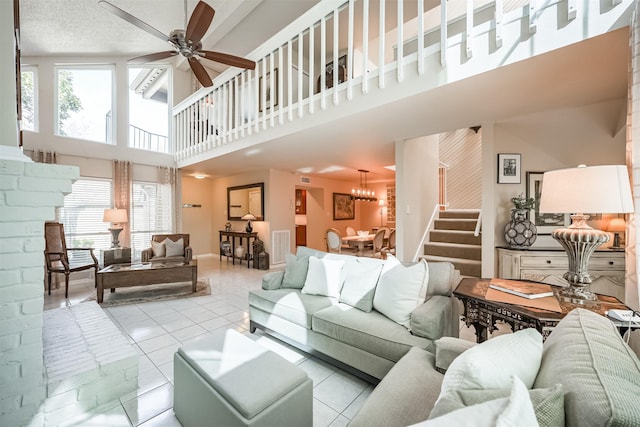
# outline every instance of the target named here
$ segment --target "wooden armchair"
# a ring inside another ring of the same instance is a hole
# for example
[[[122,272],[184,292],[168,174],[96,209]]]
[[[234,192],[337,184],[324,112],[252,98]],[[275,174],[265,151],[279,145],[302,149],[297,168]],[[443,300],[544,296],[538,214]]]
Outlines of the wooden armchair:
[[[65,298],[68,298],[69,275],[73,272],[94,269],[94,281],[96,284],[96,275],[98,268],[98,261],[93,252],[93,248],[67,248],[66,244],[63,224],[56,222],[45,222],[45,248],[44,255],[47,269],[48,287],[48,294],[51,295],[51,277],[52,273],[65,273]]]

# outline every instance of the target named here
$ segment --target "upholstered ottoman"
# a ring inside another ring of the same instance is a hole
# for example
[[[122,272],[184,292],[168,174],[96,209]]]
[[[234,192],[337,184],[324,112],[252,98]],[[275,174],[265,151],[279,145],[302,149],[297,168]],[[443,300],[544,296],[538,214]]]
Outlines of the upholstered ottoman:
[[[181,347],[174,355],[174,413],[183,426],[203,426],[207,425],[236,426],[312,426],[313,420],[312,380],[308,378],[305,371],[271,351],[264,348],[250,339],[233,330],[227,330]]]

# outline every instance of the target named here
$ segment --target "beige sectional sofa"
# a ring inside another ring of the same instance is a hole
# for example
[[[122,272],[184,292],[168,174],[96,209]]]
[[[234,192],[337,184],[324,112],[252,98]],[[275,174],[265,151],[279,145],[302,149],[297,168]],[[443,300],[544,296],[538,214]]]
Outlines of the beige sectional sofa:
[[[586,309],[575,309],[560,322],[545,342],[533,328],[491,339],[479,345],[453,338],[444,338],[437,341],[435,354],[413,347],[391,370],[374,390],[348,426],[387,427],[415,425],[423,427],[461,425],[460,419],[473,420],[473,426],[496,425],[497,418],[502,416],[502,425],[526,425],[581,427],[586,426],[640,426],[640,359],[622,339],[617,328],[606,318]],[[516,398],[514,375],[526,383],[527,389]],[[517,418],[512,424],[503,423],[510,413]],[[439,370],[446,370],[444,376]]]
[[[323,358],[372,382],[377,382],[413,347],[435,352],[434,342],[444,336],[457,336],[459,325],[457,305],[452,294],[460,279],[459,272],[449,263],[421,262],[405,266],[393,257],[384,260],[323,252],[300,246],[296,255],[288,254],[286,270],[267,273],[263,278],[262,289],[249,292],[250,322],[251,333],[259,328],[314,355]]]

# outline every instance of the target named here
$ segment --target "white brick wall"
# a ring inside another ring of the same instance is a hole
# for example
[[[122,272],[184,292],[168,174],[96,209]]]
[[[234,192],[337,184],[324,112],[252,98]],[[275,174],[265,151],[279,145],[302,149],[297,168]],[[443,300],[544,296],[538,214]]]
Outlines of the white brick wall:
[[[42,425],[45,418],[37,413],[45,397],[42,330],[43,324],[43,289],[44,269],[43,250],[44,246],[43,221],[54,219],[55,207],[63,204],[64,194],[70,193],[73,180],[79,178],[79,171],[77,167],[28,163],[10,160],[0,160],[0,382],[0,425],[7,426],[32,425]]]

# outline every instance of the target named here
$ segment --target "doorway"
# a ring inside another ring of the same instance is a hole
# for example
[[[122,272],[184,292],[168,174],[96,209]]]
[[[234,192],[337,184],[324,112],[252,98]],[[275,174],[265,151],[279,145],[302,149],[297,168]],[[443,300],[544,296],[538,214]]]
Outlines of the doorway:
[[[295,188],[295,211],[296,247],[301,246],[307,246],[307,201],[306,203],[307,190]]]

